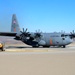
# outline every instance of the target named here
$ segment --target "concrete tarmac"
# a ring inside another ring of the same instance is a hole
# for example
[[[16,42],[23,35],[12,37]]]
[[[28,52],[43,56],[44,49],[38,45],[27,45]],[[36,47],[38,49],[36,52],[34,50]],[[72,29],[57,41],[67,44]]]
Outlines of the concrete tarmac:
[[[32,48],[28,46],[22,46],[18,45],[14,46],[16,45],[12,46],[7,46],[5,51],[4,52],[0,52],[0,74],[3,75],[75,75],[75,45],[73,44],[70,45],[65,48]]]

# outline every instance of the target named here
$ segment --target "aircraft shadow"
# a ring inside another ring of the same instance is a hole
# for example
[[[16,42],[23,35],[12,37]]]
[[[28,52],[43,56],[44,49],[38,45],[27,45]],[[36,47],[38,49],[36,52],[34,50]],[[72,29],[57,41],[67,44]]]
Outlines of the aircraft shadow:
[[[5,48],[7,49],[11,49],[9,48],[14,49],[14,48],[19,49],[30,48],[63,48],[61,47],[36,47],[24,46],[9,46]]]
[[[31,48],[33,47],[23,46],[9,46],[5,48],[7,49],[12,48],[16,48],[20,49],[25,48]]]

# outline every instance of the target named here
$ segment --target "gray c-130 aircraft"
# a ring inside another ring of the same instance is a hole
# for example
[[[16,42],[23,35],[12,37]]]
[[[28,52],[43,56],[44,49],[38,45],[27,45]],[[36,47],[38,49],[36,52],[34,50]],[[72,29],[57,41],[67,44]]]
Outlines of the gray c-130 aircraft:
[[[73,42],[73,38],[75,38],[75,34],[74,31],[68,34],[66,33],[48,33],[36,32],[32,33],[34,32],[27,32],[27,28],[24,32],[24,27],[22,32],[21,30],[20,32],[20,28],[16,17],[16,14],[13,14],[12,19],[11,32],[0,32],[0,36],[7,36],[14,37],[15,40],[20,40],[24,43],[33,47],[37,47],[41,46],[45,47],[56,46],[65,48],[66,46],[67,45]]]

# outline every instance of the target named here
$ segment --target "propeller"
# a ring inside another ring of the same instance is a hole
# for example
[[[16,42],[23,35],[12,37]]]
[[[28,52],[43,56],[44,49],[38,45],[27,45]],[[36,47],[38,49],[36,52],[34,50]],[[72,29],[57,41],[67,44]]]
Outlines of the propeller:
[[[70,31],[71,35],[70,34],[71,38],[75,38],[75,34],[74,29],[71,33]]]
[[[64,36],[70,36],[71,40],[73,38],[75,38],[75,34],[74,29],[71,33],[70,31],[70,34],[64,34],[60,35],[63,37]]]
[[[26,31],[28,30],[27,27],[25,31],[23,27],[23,31],[19,31],[23,34],[20,35],[20,39],[23,40],[27,40],[27,37],[30,37],[30,33]]]
[[[27,37],[28,35],[29,37],[30,33],[26,31],[28,30],[27,27],[25,31],[23,27],[23,31],[20,31],[23,35]]]
[[[39,28],[38,32],[36,29],[35,38],[39,38],[43,35],[41,35],[42,32],[40,30]]]

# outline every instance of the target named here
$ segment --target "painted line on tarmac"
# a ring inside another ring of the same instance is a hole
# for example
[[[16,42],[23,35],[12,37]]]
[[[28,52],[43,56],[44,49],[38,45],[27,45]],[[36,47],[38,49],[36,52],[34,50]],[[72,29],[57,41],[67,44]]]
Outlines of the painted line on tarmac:
[[[56,50],[5,50],[5,52],[56,52]]]

